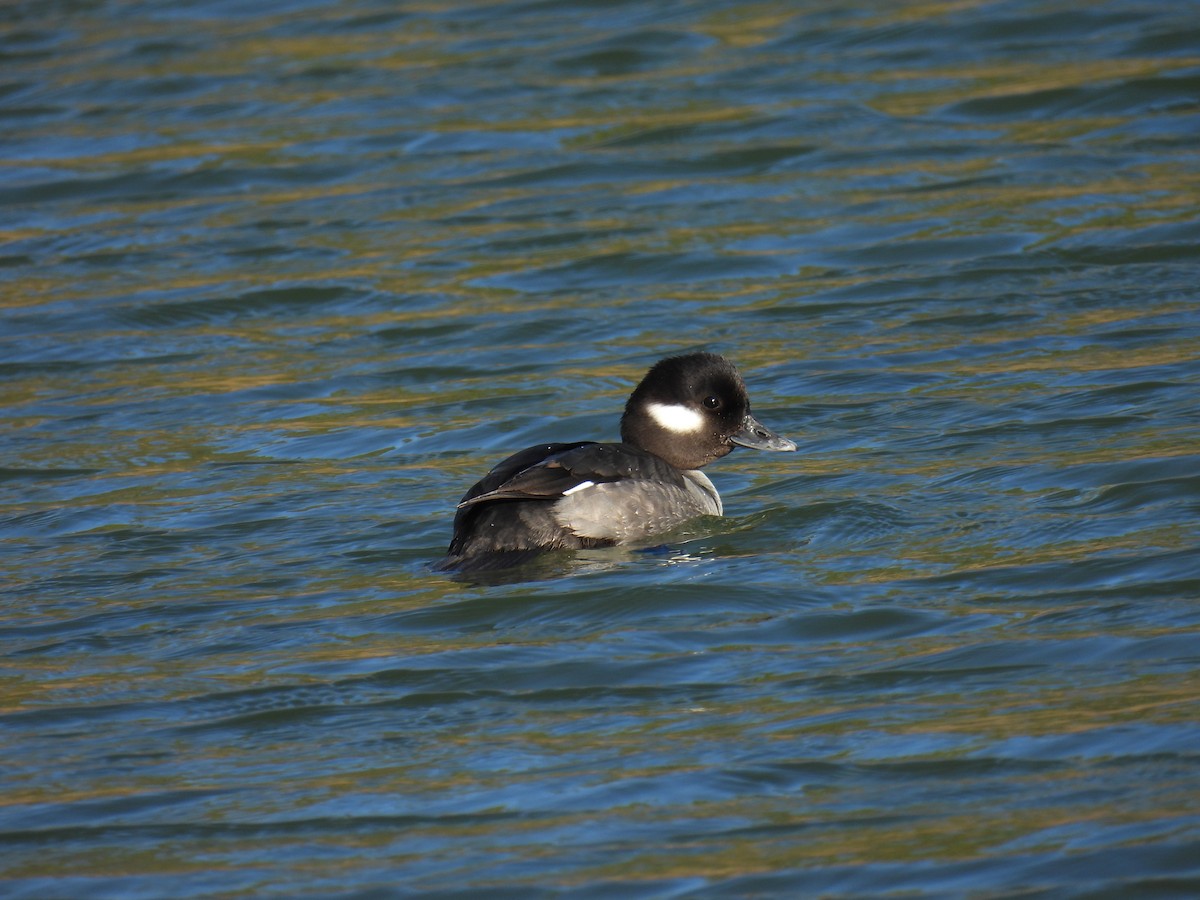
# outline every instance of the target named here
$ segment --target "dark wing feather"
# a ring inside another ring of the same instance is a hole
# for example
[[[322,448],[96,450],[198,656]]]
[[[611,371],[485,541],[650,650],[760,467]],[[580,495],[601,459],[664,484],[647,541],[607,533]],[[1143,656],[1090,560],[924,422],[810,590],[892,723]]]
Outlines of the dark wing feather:
[[[469,491],[459,504],[459,509],[496,500],[555,500],[573,488],[583,484],[609,482],[623,479],[664,481],[682,485],[682,479],[678,471],[657,457],[630,445],[586,442],[575,444],[548,444],[530,448],[506,459]]]
[[[564,468],[571,472],[579,482],[588,481],[599,483],[620,480],[642,480],[683,485],[684,479],[678,470],[660,458],[640,448],[624,443],[590,444],[587,449],[574,449],[559,454],[557,458]]]
[[[501,499],[506,495],[507,483],[527,470],[541,467],[561,453],[588,446],[589,442],[549,443],[527,448],[503,460],[465,493],[458,506],[453,525],[454,533],[448,552],[451,559],[475,553],[498,549],[494,543],[499,505],[486,502]],[[499,549],[521,550],[535,549],[544,542],[527,540],[524,533],[536,528],[534,521],[543,520],[547,529],[553,525],[552,518],[548,514],[549,507],[542,502],[560,496],[561,492],[551,497],[538,497],[530,504],[516,504],[515,510],[511,510],[505,527],[507,545]],[[516,536],[510,533],[515,526]]]
[[[460,509],[493,500],[508,499],[553,499],[572,486],[570,473],[557,463],[560,454],[592,445],[590,441],[575,443],[556,443],[536,445],[512,455],[499,463],[482,479],[468,490],[458,505]]]

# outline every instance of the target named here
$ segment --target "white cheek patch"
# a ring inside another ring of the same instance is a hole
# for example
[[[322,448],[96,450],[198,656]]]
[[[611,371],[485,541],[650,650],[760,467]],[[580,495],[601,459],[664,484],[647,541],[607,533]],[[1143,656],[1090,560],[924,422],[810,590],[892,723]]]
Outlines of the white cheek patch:
[[[569,496],[577,492],[594,486],[594,481],[584,481],[562,492],[562,496]]]
[[[647,405],[647,412],[660,426],[671,432],[682,434],[696,433],[702,429],[705,423],[704,416],[699,412],[683,405],[651,403]]]

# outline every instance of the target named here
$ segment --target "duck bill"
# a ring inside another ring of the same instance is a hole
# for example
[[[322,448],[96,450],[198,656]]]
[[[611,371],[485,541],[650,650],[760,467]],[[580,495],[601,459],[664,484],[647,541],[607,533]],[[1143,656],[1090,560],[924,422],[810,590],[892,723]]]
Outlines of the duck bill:
[[[798,448],[794,442],[781,436],[760,423],[752,415],[747,414],[739,431],[730,436],[730,441],[734,444],[748,448],[771,451],[794,451]]]

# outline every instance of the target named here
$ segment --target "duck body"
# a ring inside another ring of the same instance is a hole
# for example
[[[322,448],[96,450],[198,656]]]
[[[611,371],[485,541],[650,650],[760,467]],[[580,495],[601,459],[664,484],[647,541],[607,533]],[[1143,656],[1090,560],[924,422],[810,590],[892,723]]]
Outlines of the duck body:
[[[584,442],[569,444],[543,444],[523,450],[501,462],[463,497],[455,519],[454,538],[448,551],[450,557],[468,558],[488,553],[545,549],[580,549],[641,541],[702,515],[722,515],[721,499],[711,481],[701,471],[676,469],[655,455],[629,444]]]
[[[506,458],[466,492],[459,504],[444,568],[489,568],[506,565],[538,552],[643,543],[698,517],[724,513],[719,493],[700,468],[739,445],[769,450],[794,450],[796,445],[761,425],[751,414],[744,385],[730,362],[715,354],[699,353],[663,359],[651,369],[630,397],[621,422],[622,443],[575,442],[537,444]]]

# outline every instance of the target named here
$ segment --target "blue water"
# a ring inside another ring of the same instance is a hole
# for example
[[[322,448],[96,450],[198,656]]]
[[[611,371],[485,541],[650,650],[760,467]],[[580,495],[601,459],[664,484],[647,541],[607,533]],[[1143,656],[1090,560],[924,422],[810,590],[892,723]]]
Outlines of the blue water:
[[[0,14],[0,895],[17,898],[480,897],[1186,897],[1200,894],[1200,23],[1191,3],[660,2],[75,2],[9,3]],[[799,444],[799,454],[735,453],[710,467],[729,516],[653,552],[593,551],[520,581],[472,584],[437,573],[458,496],[503,455],[542,440],[614,439],[625,395],[656,358],[700,347],[727,354],[742,368],[760,418]]]

